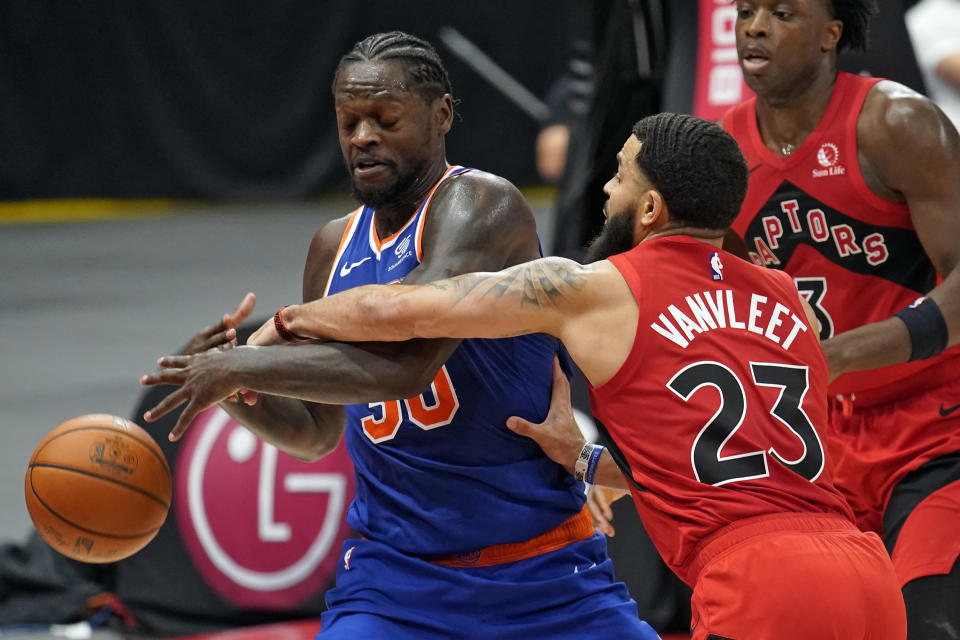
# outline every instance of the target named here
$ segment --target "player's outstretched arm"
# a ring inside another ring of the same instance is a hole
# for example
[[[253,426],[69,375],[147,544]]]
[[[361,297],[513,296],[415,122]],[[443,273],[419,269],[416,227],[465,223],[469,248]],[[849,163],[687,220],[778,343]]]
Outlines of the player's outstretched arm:
[[[352,289],[330,297],[286,308],[283,315],[284,322],[293,333],[307,337],[346,341],[403,341],[415,338],[499,338],[541,332],[561,337],[564,319],[579,312],[587,298],[583,294],[588,282],[590,269],[568,259],[552,257],[521,264],[495,273],[474,273],[416,286],[373,285]],[[252,343],[276,339],[275,325],[267,322],[251,338]]]
[[[863,159],[860,166],[879,180],[886,192],[880,194],[891,200],[904,200],[909,206],[912,221],[925,252],[942,278],[942,282],[927,294],[939,307],[947,328],[947,347],[960,343],[960,235],[960,135],[940,110],[925,97],[892,82],[881,82],[872,90],[858,122],[858,141]],[[868,369],[904,362],[911,358],[913,342],[904,322],[898,317],[891,318],[862,326],[824,341],[823,346],[830,368],[831,379],[846,372]]]

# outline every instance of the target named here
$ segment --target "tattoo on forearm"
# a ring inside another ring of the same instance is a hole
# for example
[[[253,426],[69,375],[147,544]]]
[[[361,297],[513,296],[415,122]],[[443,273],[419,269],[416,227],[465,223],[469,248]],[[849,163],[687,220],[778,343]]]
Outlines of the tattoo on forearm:
[[[532,305],[536,307],[555,306],[559,300],[583,287],[587,278],[579,272],[580,265],[564,259],[549,259],[536,261],[517,266],[503,272],[484,276],[468,275],[459,277],[440,283],[432,283],[445,291],[454,288],[459,299],[463,299],[476,290],[480,290],[478,296],[500,298],[512,294],[518,296],[521,306]]]
[[[538,307],[555,305],[557,301],[572,293],[581,289],[586,283],[586,277],[579,272],[581,266],[566,260],[548,260],[550,261],[530,263],[520,271],[524,284],[523,304],[531,304]]]

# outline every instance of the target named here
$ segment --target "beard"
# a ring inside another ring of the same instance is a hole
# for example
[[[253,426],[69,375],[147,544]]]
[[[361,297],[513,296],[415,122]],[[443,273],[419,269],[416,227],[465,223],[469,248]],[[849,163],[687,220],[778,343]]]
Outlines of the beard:
[[[351,194],[353,198],[362,204],[375,209],[390,204],[396,203],[403,200],[419,181],[424,172],[427,163],[422,163],[401,174],[397,173],[388,183],[379,186],[369,187],[358,186],[351,173]]]
[[[586,264],[606,259],[613,255],[628,251],[634,247],[633,236],[634,224],[636,216],[636,210],[614,216],[607,219],[602,230],[587,246],[584,259]]]

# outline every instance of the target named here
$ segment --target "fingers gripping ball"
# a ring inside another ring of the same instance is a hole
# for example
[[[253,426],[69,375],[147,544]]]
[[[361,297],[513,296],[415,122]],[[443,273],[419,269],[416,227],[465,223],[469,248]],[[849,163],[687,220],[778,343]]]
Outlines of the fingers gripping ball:
[[[38,445],[30,461],[25,480],[25,493],[28,512],[41,537],[57,551],[75,560],[91,563],[113,562],[130,556],[148,544],[156,534],[166,518],[171,500],[170,469],[160,448],[145,430],[124,418],[103,414],[90,414],[68,420],[51,431]]]

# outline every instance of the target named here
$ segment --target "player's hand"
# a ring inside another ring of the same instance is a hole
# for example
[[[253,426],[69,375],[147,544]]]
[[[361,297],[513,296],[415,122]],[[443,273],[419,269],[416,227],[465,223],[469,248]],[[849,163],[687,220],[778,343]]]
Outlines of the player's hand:
[[[229,349],[237,345],[236,336],[236,329],[251,315],[256,303],[256,296],[251,292],[246,294],[236,309],[231,314],[224,314],[220,321],[203,329],[192,338],[182,352],[186,355],[191,355],[203,352],[212,348]]]
[[[184,355],[191,355],[203,352],[213,348],[224,350],[230,349],[237,346],[237,336],[236,329],[246,321],[253,311],[256,303],[256,295],[249,291],[231,314],[224,314],[220,321],[203,329],[194,336],[183,350]],[[258,397],[258,393],[246,390],[242,390],[226,400],[234,403],[242,401],[249,405],[256,404]]]
[[[277,329],[276,313],[266,321],[254,332],[248,338],[246,344],[253,346],[268,346],[298,344],[322,342],[323,340],[312,338],[303,338],[296,341],[297,335],[292,342],[289,335],[286,339],[280,335]]]
[[[253,346],[263,346],[284,345],[289,344],[279,334],[276,329],[274,317],[271,316],[253,333],[248,338],[246,344]]]
[[[515,433],[534,439],[548,457],[564,467],[569,473],[573,474],[575,463],[586,441],[574,417],[570,396],[570,384],[555,357],[553,369],[553,382],[550,409],[544,422],[536,424],[516,416],[510,417],[505,425]]]
[[[599,486],[590,486],[587,493],[587,507],[593,521],[594,528],[611,538],[615,535],[615,530],[612,524],[613,514],[610,504],[628,494],[627,492],[616,489]]]
[[[162,370],[142,376],[140,381],[143,386],[174,385],[179,386],[143,415],[146,422],[154,422],[185,402],[187,404],[169,435],[171,442],[179,439],[197,415],[206,409],[239,393],[242,389],[232,381],[231,366],[245,347],[225,351],[213,349],[194,355],[165,356],[157,361]]]

